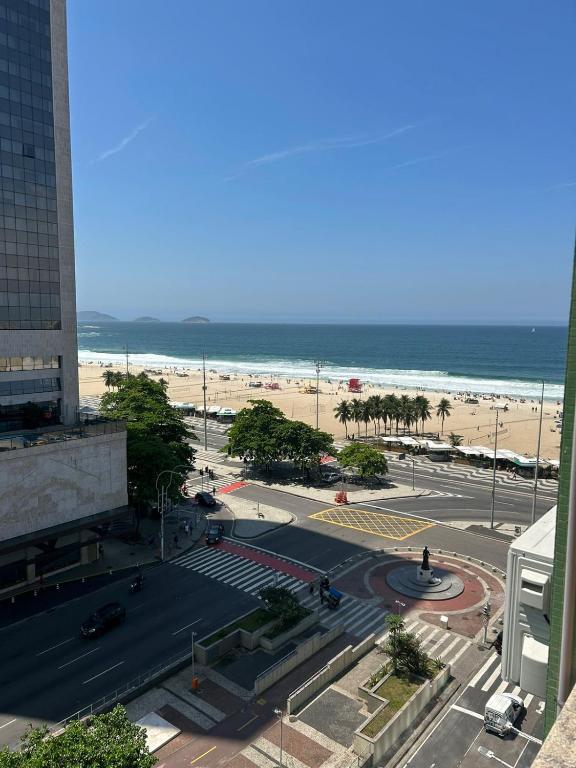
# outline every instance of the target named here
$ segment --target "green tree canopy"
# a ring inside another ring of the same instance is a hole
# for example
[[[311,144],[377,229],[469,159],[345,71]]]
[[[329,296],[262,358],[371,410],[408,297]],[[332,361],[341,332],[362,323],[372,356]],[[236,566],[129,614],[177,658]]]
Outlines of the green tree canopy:
[[[193,464],[194,451],[186,440],[194,437],[194,433],[189,429],[180,413],[169,402],[166,382],[152,380],[145,373],[137,375],[121,375],[115,385],[117,389],[103,394],[101,402],[101,411],[106,417],[125,421],[127,433],[128,491],[131,503],[138,507],[156,499],[156,479],[162,470],[175,470],[173,475],[165,475],[169,483],[168,492],[173,501],[180,497],[180,488]]]
[[[357,442],[348,445],[338,453],[338,460],[341,466],[346,467],[351,467],[357,469],[360,477],[364,478],[373,476],[386,474],[388,470],[387,460],[383,453],[370,446]]]
[[[6,747],[0,750],[0,768],[152,768],[158,760],[147,750],[145,730],[129,721],[123,707],[118,705],[111,712],[94,716],[87,720],[75,721],[69,724],[60,735],[50,735],[46,727],[30,728],[22,738],[20,751],[11,751]]]
[[[251,408],[242,409],[228,432],[230,455],[248,459],[259,465],[267,467],[274,462],[282,460],[291,460],[298,468],[307,470],[319,464],[321,454],[331,452],[334,440],[330,434],[313,428],[306,423],[287,419],[281,411],[266,400],[250,400]]]

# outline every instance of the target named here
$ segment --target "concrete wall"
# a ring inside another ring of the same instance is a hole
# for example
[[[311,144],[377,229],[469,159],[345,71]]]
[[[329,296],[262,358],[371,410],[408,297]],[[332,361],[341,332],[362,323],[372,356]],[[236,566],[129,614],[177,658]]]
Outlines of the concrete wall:
[[[371,634],[355,647],[348,646],[333,658],[319,671],[297,689],[290,694],[287,700],[287,715],[295,713],[320,691],[348,668],[354,664],[374,647],[376,638],[375,634]]]
[[[553,569],[552,559],[533,556],[529,552],[519,553],[510,549],[508,556],[507,582],[504,623],[504,639],[502,653],[502,678],[520,685],[524,642],[525,637],[532,637],[538,642],[549,645],[549,625],[545,618],[549,613],[549,601],[545,601],[544,611],[523,603],[521,584],[521,574],[523,569],[547,575],[551,582]],[[540,691],[528,690],[533,694],[542,695]]]
[[[266,670],[257,677],[254,686],[254,694],[258,695],[269,688],[295,668],[305,661],[331,642],[343,632],[343,625],[338,625],[324,634],[318,633],[301,644],[289,655]]]
[[[414,721],[426,707],[432,699],[436,697],[448,682],[450,675],[450,667],[448,664],[433,680],[425,682],[376,736],[372,738],[362,733],[362,729],[375,717],[380,713],[386,704],[384,699],[382,704],[360,728],[355,731],[353,747],[356,754],[360,757],[366,759],[372,758],[372,764],[377,765],[403,734],[407,730],[412,726]]]
[[[75,520],[127,504],[126,466],[126,433],[122,429],[114,432],[0,453],[0,486],[2,497],[0,508],[0,541]]]

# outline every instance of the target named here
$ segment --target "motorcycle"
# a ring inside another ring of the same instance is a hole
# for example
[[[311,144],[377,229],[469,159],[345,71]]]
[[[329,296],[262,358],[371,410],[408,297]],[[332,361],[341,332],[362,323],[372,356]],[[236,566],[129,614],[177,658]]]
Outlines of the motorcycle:
[[[132,581],[130,585],[130,593],[133,594],[141,591],[143,587],[143,578],[141,575],[137,575]]]

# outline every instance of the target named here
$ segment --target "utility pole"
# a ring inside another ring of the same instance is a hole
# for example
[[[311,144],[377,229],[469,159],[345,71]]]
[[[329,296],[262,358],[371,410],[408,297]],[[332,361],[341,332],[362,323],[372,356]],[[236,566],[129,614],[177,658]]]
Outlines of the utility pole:
[[[499,411],[497,407],[496,410],[495,441],[494,448],[493,467],[492,490],[491,510],[490,527],[492,530],[494,527],[495,505],[496,468],[497,443],[498,435],[498,427]]]
[[[533,495],[532,511],[531,520],[531,524],[534,525],[536,517],[536,510],[537,496],[538,482],[539,462],[540,456],[541,436],[543,413],[543,406],[545,382],[542,380],[542,389],[540,403],[540,412],[536,459],[535,472]]]
[[[279,768],[283,768],[283,713],[281,709],[276,708],[273,710],[280,722],[280,751]]]
[[[126,343],[125,347],[126,365],[126,374],[128,377],[129,371],[129,353],[128,346]]]
[[[204,416],[204,450],[207,451],[207,416],[206,393],[206,379],[205,356],[204,352],[202,357],[203,361],[203,394]]]
[[[316,380],[316,429],[319,430],[319,379],[320,371],[322,367],[323,363],[319,360],[315,360]]]
[[[415,460],[413,456],[412,461],[412,489],[414,492],[415,488]]]

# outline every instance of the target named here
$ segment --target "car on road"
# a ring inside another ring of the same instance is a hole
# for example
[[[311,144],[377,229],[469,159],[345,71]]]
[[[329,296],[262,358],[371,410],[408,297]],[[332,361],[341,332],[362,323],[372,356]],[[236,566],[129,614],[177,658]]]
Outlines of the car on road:
[[[206,534],[206,545],[216,545],[222,540],[224,532],[224,526],[220,523],[211,524]]]
[[[126,617],[126,609],[120,602],[112,602],[103,606],[90,615],[86,621],[82,623],[80,633],[82,638],[94,638],[105,633],[114,627],[124,622]]]
[[[195,499],[201,506],[210,507],[216,507],[216,501],[213,495],[205,491],[201,491],[195,494]]]

